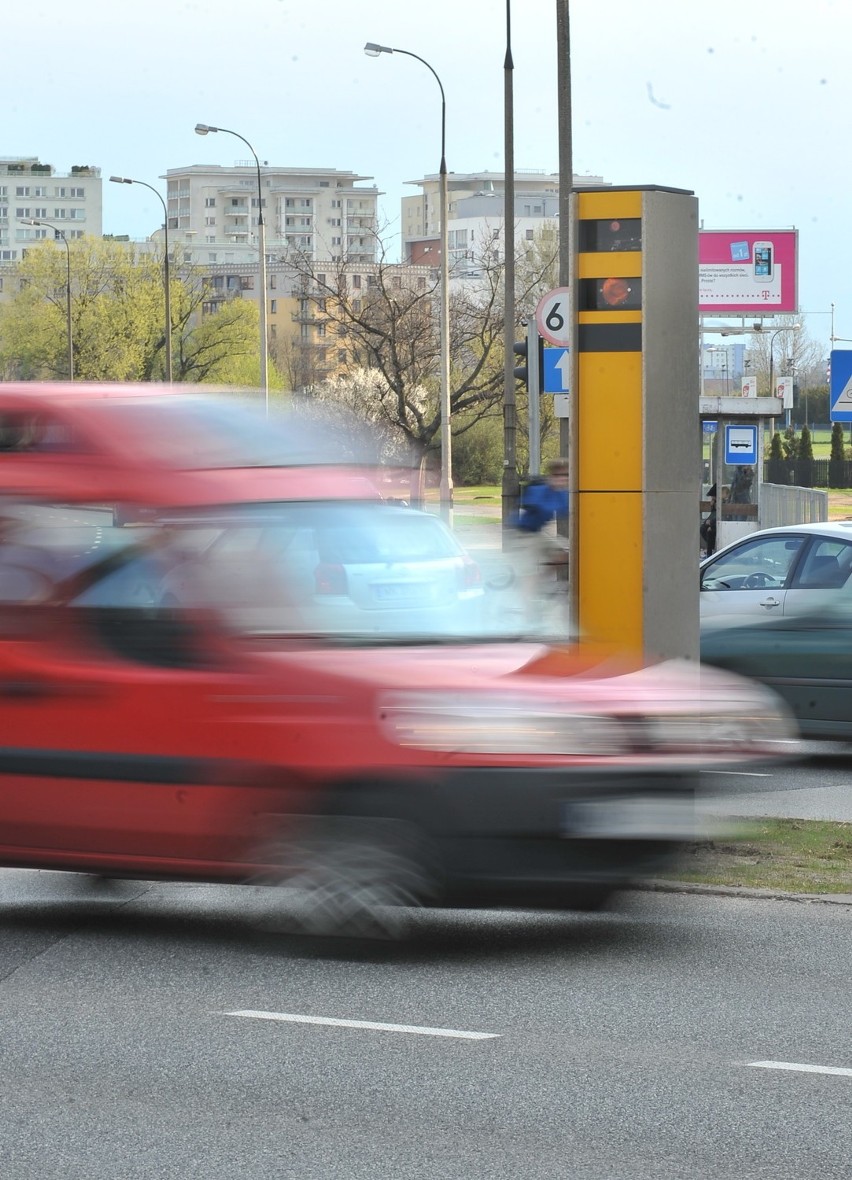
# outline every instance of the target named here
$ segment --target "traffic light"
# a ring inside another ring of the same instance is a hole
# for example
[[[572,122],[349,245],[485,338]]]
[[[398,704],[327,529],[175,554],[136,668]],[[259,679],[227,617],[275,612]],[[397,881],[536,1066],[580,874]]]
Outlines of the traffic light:
[[[542,357],[543,343],[538,333],[534,319],[530,319],[525,325],[525,340],[514,342],[513,351],[517,356],[522,357],[524,363],[514,366],[514,376],[525,383],[529,395],[534,398],[540,394],[541,388]]]

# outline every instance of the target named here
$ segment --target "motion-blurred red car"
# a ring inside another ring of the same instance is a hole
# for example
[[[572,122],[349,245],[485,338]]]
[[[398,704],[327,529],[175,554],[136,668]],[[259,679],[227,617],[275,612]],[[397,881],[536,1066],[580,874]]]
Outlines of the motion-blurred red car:
[[[787,754],[794,729],[773,694],[731,675],[683,663],[634,668],[524,636],[511,609],[495,609],[492,590],[471,599],[468,566],[428,555],[449,536],[423,514],[376,498],[369,480],[339,467],[302,466],[297,461],[262,470],[212,471],[193,481],[180,461],[156,468],[147,502],[140,471],[110,471],[106,498],[146,504],[158,515],[147,527],[113,530],[107,514],[89,506],[92,484],[103,472],[83,467],[75,489],[67,466],[53,490],[43,474],[38,496],[6,508],[0,567],[0,864],[125,876],[280,884],[282,910],[299,929],[361,933],[394,930],[398,915],[413,905],[509,905],[585,908],[602,904],[615,888],[658,866],[690,834],[692,797],[701,766]],[[161,405],[153,398],[140,411],[138,436],[158,435]]]

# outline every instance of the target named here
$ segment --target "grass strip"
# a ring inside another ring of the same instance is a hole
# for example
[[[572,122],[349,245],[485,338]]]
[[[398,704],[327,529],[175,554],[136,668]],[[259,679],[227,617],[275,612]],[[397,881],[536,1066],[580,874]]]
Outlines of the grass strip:
[[[744,820],[722,837],[687,845],[682,851],[676,864],[660,876],[666,879],[702,884],[769,889],[799,893],[852,893],[852,824],[818,820],[759,818]]]

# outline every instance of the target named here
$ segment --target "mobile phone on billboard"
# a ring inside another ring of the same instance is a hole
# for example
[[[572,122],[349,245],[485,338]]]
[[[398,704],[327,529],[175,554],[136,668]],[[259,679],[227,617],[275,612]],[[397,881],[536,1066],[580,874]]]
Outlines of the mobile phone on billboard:
[[[759,283],[770,283],[774,276],[774,248],[772,243],[768,241],[756,241],[753,247],[753,276],[755,281]]]

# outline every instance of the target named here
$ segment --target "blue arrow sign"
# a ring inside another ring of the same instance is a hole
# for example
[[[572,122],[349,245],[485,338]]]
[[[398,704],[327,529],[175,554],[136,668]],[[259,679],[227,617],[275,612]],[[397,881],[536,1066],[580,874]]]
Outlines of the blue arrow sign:
[[[852,350],[832,350],[830,354],[830,421],[835,422],[852,422]]]
[[[754,465],[757,461],[757,436],[758,430],[756,425],[725,425],[725,456],[724,461],[726,465]]]
[[[542,388],[544,393],[567,393],[570,389],[570,362],[569,349],[565,347],[544,347],[543,352],[543,363]]]

